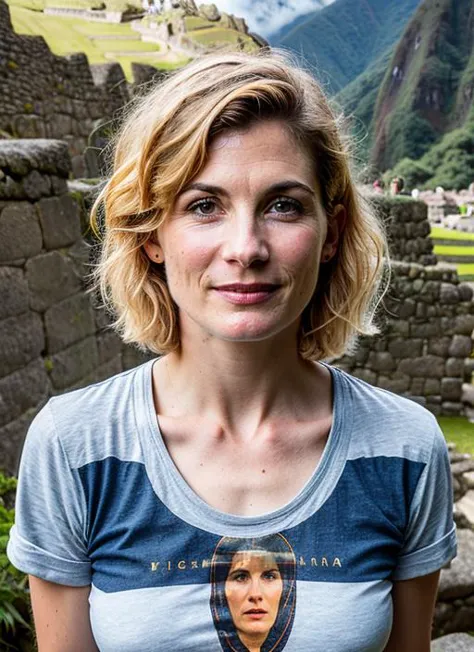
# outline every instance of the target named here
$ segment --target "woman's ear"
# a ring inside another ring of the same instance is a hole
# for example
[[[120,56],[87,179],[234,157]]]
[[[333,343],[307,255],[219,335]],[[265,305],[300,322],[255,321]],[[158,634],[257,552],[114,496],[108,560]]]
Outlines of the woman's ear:
[[[335,205],[335,207],[327,223],[327,233],[325,242],[323,246],[321,257],[321,262],[327,262],[333,258],[337,251],[341,236],[345,228],[347,217],[346,208],[341,204]]]
[[[159,263],[164,263],[164,258],[163,251],[159,243],[150,238],[143,246],[143,248],[148,257],[152,262]]]

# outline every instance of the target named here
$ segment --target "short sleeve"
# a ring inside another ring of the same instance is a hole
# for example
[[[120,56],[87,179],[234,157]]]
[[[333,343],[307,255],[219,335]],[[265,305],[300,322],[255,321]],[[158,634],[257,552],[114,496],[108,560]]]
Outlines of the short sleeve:
[[[410,505],[410,515],[403,548],[399,557],[397,566],[392,576],[393,580],[403,580],[425,575],[440,569],[456,556],[456,533],[453,518],[453,502],[452,479],[448,452],[444,436],[436,422],[434,426],[434,434],[430,456],[420,477]]]
[[[7,555],[12,564],[21,571],[52,582],[72,586],[84,586],[91,583],[90,561],[88,557],[85,530],[86,510],[83,492],[77,470],[70,468],[65,452],[55,428],[50,402],[35,417],[29,429],[21,457],[15,514],[15,523],[11,530],[7,550]]]

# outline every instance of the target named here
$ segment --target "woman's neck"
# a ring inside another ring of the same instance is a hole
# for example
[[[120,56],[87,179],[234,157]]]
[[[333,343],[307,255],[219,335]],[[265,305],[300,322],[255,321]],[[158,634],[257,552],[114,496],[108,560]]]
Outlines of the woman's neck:
[[[158,412],[166,416],[177,417],[209,414],[221,424],[224,430],[251,437],[263,424],[275,418],[284,418],[288,413],[298,417],[309,400],[314,402],[318,395],[317,388],[328,381],[328,371],[321,366],[304,361],[298,354],[296,343],[271,340],[241,343],[207,340],[190,344],[185,341],[179,351],[166,356],[155,365],[154,374],[155,394],[158,398]]]

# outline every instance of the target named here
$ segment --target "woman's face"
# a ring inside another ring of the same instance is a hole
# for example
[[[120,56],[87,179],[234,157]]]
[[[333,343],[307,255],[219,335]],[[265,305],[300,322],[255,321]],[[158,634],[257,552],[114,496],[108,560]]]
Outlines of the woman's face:
[[[244,639],[263,638],[263,642],[274,624],[277,617],[283,586],[281,575],[274,557],[271,553],[240,552],[235,554],[225,584],[225,593],[233,621],[239,636]]]
[[[337,233],[329,233],[312,160],[280,121],[267,121],[241,131],[231,131],[217,138],[211,147],[207,163],[200,173],[180,193],[169,215],[158,232],[158,244],[150,242],[144,246],[150,258],[163,257],[170,294],[179,308],[181,339],[192,336],[234,341],[257,341],[285,332],[296,335],[301,314],[315,291],[322,251],[330,256],[336,249]]]

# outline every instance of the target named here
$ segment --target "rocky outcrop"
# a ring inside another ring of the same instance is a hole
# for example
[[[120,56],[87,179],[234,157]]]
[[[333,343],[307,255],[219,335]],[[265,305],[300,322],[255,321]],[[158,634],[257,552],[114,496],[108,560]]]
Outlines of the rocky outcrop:
[[[202,4],[199,8],[199,15],[207,20],[211,21],[211,22],[215,21],[219,21],[221,19],[221,15],[218,9],[215,4]]]
[[[444,636],[432,642],[431,648],[431,652],[474,652],[474,637],[470,636],[467,634],[451,634],[453,635]]]

